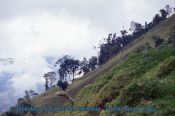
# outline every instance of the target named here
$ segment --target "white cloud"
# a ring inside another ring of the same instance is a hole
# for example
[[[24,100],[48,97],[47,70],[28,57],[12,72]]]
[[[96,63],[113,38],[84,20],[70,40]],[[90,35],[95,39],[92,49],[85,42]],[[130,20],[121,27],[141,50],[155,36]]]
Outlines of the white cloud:
[[[96,55],[96,51],[93,50],[93,45],[96,45],[101,38],[100,35],[105,35],[103,30],[98,29],[97,27],[93,27],[88,20],[79,19],[71,15],[67,11],[63,11],[59,13],[61,14],[55,16],[51,14],[47,14],[24,16],[18,17],[13,20],[9,21],[8,20],[1,23],[0,32],[3,36],[2,41],[0,44],[1,47],[0,52],[0,56],[3,56],[4,59],[9,57],[14,59],[14,63],[10,65],[3,65],[1,64],[0,68],[0,72],[8,72],[13,74],[13,77],[9,81],[9,88],[13,88],[14,94],[13,96],[23,96],[25,90],[34,89],[32,90],[38,91],[38,85],[44,85],[44,79],[42,78],[43,74],[48,71],[52,70],[52,66],[47,63],[46,58],[51,57],[58,58],[65,54],[68,54],[79,59],[83,57],[88,57],[92,55]]]
[[[65,12],[59,14],[59,16],[55,16],[47,14],[44,14],[37,16],[19,17],[12,21],[6,22],[1,26],[1,32],[6,33],[4,34],[8,35],[5,39],[4,43],[0,43],[4,46],[3,52],[1,49],[0,54],[3,56],[7,56],[10,54],[16,55],[18,52],[18,56],[25,57],[32,54],[33,55],[41,54],[46,55],[51,54],[47,52],[49,52],[53,51],[58,53],[57,55],[65,53],[70,53],[70,52],[71,51],[69,50],[74,51],[78,50],[79,51],[87,49],[87,47],[90,48],[89,52],[93,52],[92,47],[93,43],[96,44],[99,40],[101,38],[95,38],[99,35],[104,35],[103,31],[97,28],[90,25],[88,20],[80,20],[77,18],[72,16]],[[76,51],[75,53],[71,53],[71,54],[76,55]]]

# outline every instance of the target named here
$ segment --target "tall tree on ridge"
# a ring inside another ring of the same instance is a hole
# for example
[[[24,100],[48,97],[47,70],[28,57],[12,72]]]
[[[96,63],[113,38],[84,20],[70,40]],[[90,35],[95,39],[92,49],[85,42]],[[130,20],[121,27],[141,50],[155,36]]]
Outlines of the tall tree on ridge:
[[[46,80],[49,82],[51,89],[53,86],[53,82],[56,80],[55,75],[56,75],[55,72],[49,72],[45,74],[44,77],[48,79]]]
[[[74,81],[75,73],[78,69],[80,67],[80,63],[79,60],[76,60],[71,57],[67,55],[66,55],[64,56],[57,61],[56,64],[59,64],[60,68],[59,68],[58,72],[61,78],[64,78],[62,79],[66,78],[67,74],[68,75],[70,76],[71,74]]]
[[[92,56],[89,60],[89,64],[88,65],[90,70],[91,68],[91,71],[95,69],[98,64],[98,60],[96,56]]]
[[[168,12],[167,14],[166,10],[162,9],[160,10],[161,16],[161,20],[163,20],[167,19]]]
[[[80,66],[81,64],[80,69],[85,73],[83,74],[88,74],[86,73],[90,72],[90,70],[88,66],[88,62],[86,58],[84,56],[82,63],[81,61]]]
[[[153,19],[153,24],[156,25],[159,23],[160,23],[161,19],[161,16],[158,14],[157,13]]]

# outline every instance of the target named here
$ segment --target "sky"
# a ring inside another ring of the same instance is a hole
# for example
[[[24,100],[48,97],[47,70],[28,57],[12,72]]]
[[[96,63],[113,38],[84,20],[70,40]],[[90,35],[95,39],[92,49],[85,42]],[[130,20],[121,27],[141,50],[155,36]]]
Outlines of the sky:
[[[42,92],[44,89],[44,79],[42,78],[45,73],[54,69],[52,64],[57,59],[66,54],[78,59],[85,57],[89,58],[90,56],[97,55],[97,50],[93,50],[93,46],[98,46],[101,40],[106,37],[110,33],[117,33],[118,36],[121,29],[128,29],[132,20],[144,24],[145,21],[150,22],[155,14],[159,12],[160,9],[165,7],[166,3],[175,8],[175,0],[85,0],[87,1],[79,0],[0,0],[0,111],[6,110],[15,103],[17,98],[24,96],[24,91],[32,89],[38,92]]]

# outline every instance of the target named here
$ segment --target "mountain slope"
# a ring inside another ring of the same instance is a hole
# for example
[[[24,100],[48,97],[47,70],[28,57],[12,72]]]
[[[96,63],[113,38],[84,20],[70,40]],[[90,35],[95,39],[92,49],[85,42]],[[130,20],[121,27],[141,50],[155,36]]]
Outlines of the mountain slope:
[[[76,98],[77,102],[76,101],[75,106],[98,106],[103,108],[107,105],[112,106],[119,106],[142,107],[154,107],[159,111],[153,114],[160,115],[167,115],[174,114],[175,100],[174,101],[175,95],[175,49],[169,48],[163,48],[161,49],[157,49],[148,51],[148,53],[138,53],[129,55],[127,60],[123,62],[119,65],[114,67],[112,71],[107,73],[99,78],[92,84],[82,89],[79,93]],[[87,115],[105,115],[109,116],[113,114],[130,115],[125,112],[119,113],[102,110],[101,112],[73,112],[70,114],[75,116],[80,115],[80,116]],[[69,115],[66,112],[65,115]]]
[[[175,102],[174,100],[175,90],[170,88],[174,88],[175,82],[174,78],[175,76],[175,70],[171,70],[174,68],[175,57],[175,53],[174,49],[166,47],[161,49],[154,49],[154,43],[153,36],[158,36],[167,41],[172,30],[175,26],[175,14],[165,21],[156,26],[146,33],[129,44],[121,50],[121,52],[105,64],[101,66],[97,69],[85,75],[81,78],[74,81],[69,87],[66,91],[76,100],[75,106],[98,106],[102,108],[106,105],[116,105],[121,106],[125,105],[136,106],[143,106],[147,105],[154,106],[162,111],[156,115],[159,115],[169,113],[169,114],[174,113],[174,109],[173,109]],[[57,92],[61,90],[57,87],[56,87],[32,99],[32,103],[37,107],[44,107],[46,106],[51,107],[62,106],[70,103],[64,98],[55,96],[56,91]],[[113,114],[116,115],[116,112],[110,112],[103,110],[100,112],[80,112],[60,113],[63,115],[81,115],[94,115],[109,116]],[[153,48],[143,53],[141,52],[137,53],[141,48],[145,47],[146,44],[148,44]],[[57,116],[61,115],[57,112],[43,113],[42,112],[37,114],[39,115],[46,116],[53,115]],[[123,115],[130,115],[127,113],[117,113]],[[131,114],[135,115],[134,113]]]
[[[147,60],[142,62],[144,64],[139,64],[138,67],[141,67],[146,70],[144,70],[138,69],[138,71],[136,66],[135,68],[136,74],[128,74],[127,72],[132,72],[133,70],[133,66],[131,71],[130,68],[132,68],[125,65],[127,61],[128,63],[134,61],[132,60],[137,60],[139,61],[144,59],[140,56],[145,56],[142,54],[136,54],[139,56],[135,59],[132,59],[133,56],[131,56],[131,59],[125,61],[128,55],[136,51],[147,43],[153,48],[155,47],[154,42],[152,38],[154,36],[160,36],[162,39],[167,40],[172,30],[175,26],[175,14],[164,22],[161,23],[152,29],[142,36],[132,42],[122,49],[121,53],[116,56],[102,66],[86,75],[79,79],[74,81],[72,85],[71,84],[67,91],[72,96],[78,101],[75,105],[82,106],[92,106],[97,105],[102,106],[108,104],[106,103],[112,104],[120,101],[116,101],[122,96],[127,97],[125,94],[122,94],[123,91],[120,89],[124,89],[130,88],[126,86],[132,83],[136,83],[135,80],[141,76],[141,77],[145,77],[146,74],[151,74],[153,73],[149,72],[151,69],[154,70],[154,67],[159,67],[159,65],[163,65],[162,62],[166,62],[166,60],[170,59],[168,58],[173,59],[174,53],[169,49],[162,50],[162,53],[158,54],[160,50],[157,50],[150,52],[151,55],[148,57],[154,57],[154,54],[152,54],[152,52],[157,54],[153,60],[148,58]],[[160,57],[164,57],[158,62],[156,60]],[[56,101],[61,102],[63,102],[59,99],[55,99]],[[118,67],[124,67],[119,70],[119,73],[118,71]],[[166,56],[162,55],[167,53],[171,52]],[[137,62],[131,65],[135,65],[137,66]],[[54,106],[59,106],[57,102]],[[151,61],[152,62],[152,60],[156,62],[151,63],[149,62]],[[116,89],[116,93],[112,91]],[[46,101],[41,101],[42,104]],[[118,82],[119,86],[116,86]],[[130,78],[131,76],[132,75],[133,78]],[[128,103],[126,99],[126,103],[124,104]],[[75,115],[81,114],[77,114],[75,112]],[[146,65],[146,64],[150,64],[150,65]],[[85,115],[84,113],[81,115]],[[126,79],[126,82],[122,82],[125,81]],[[122,85],[119,84],[122,83]],[[129,69],[126,68],[128,67]],[[150,80],[145,80],[148,81]],[[49,94],[52,95],[54,94]],[[65,100],[64,103],[66,102]]]

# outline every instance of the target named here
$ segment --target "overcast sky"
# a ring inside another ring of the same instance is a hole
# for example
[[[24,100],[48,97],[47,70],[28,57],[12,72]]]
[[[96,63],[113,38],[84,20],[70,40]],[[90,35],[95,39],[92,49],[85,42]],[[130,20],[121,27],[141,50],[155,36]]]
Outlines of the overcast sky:
[[[144,24],[145,21],[151,21],[154,15],[159,12],[159,9],[164,8],[166,4],[169,4],[175,8],[175,0],[85,0],[15,0],[0,0],[0,58],[4,59],[8,58],[12,58],[13,62],[12,64],[5,65],[4,63],[0,63],[0,110],[4,107],[16,102],[16,98],[24,94],[24,90],[32,89],[37,91],[41,91],[41,86],[44,86],[42,77],[45,72],[52,70],[52,65],[49,64],[46,59],[53,57],[54,58],[58,58],[64,54],[68,54],[76,58],[80,59],[84,57],[88,58],[93,55],[97,55],[97,51],[93,50],[93,45],[97,46],[100,40],[107,36],[108,33],[115,32],[119,35],[120,30],[124,28],[128,29],[131,21],[133,20]],[[11,91],[15,92],[9,95]],[[14,100],[9,97],[13,96]]]

